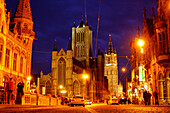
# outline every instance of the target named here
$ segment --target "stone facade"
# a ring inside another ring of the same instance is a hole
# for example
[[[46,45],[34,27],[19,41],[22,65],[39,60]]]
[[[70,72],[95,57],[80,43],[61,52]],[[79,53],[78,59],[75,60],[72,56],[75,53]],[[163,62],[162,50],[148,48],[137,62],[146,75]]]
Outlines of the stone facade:
[[[148,90],[152,93],[157,90],[159,93],[159,103],[162,104],[170,104],[170,89],[169,85],[170,79],[170,31],[170,12],[169,7],[170,0],[157,0],[157,13],[155,16],[154,9],[152,11],[152,18],[147,18],[146,15],[146,10],[144,7],[143,14],[143,37],[140,37],[139,32],[139,27],[138,29],[138,33],[134,41],[131,42],[131,68],[132,88],[134,89],[136,85],[143,84],[144,88]],[[136,46],[137,41],[141,38],[145,41],[145,44],[143,48],[144,52],[142,55],[140,52],[139,47]],[[143,71],[144,75],[143,77],[143,81],[139,81],[138,77],[135,75],[139,75],[139,66],[142,65],[143,67]]]
[[[54,48],[52,52],[52,71],[51,73],[47,75],[41,76],[40,81],[40,94],[43,86],[47,89],[46,85],[48,80],[51,85],[53,86],[47,90],[51,91],[50,90],[52,91],[45,94],[46,95],[49,93],[55,96],[62,96],[71,97],[75,95],[79,95],[84,96],[85,99],[89,99],[93,101],[101,100],[107,97],[108,92],[107,91],[107,81],[105,77],[104,76],[104,58],[103,53],[99,51],[97,57],[98,58],[93,58],[92,55],[92,31],[89,27],[87,23],[85,25],[83,21],[81,21],[81,22],[76,28],[75,24],[73,25],[72,30],[72,46],[71,44],[71,40],[69,39],[68,47],[66,51],[62,48],[59,52],[57,49],[57,41],[55,41],[54,46]],[[87,79],[84,79],[83,76],[85,74],[89,75]],[[66,92],[65,94],[61,94],[62,89],[63,90],[67,91]]]
[[[14,86],[14,95],[16,95],[16,90],[18,82],[22,80],[25,84],[24,91],[29,91],[30,87],[30,85],[26,83],[27,79],[27,77],[31,76],[31,64],[32,50],[32,46],[35,35],[34,31],[33,30],[33,26],[32,15],[30,5],[30,0],[19,0],[18,6],[17,6],[14,17],[10,16],[12,15],[12,11],[7,14],[6,13],[7,9],[5,8],[6,4],[5,5],[5,0],[0,0],[0,86],[2,86],[6,87],[6,82],[10,79],[8,78],[13,78]]]
[[[108,53],[105,49],[105,57],[104,72],[104,76],[106,76],[108,80],[108,90],[109,90],[111,95],[117,95],[118,97],[118,70],[117,55],[116,51],[117,50],[113,51],[113,48],[111,40],[111,34],[109,40],[109,44]]]

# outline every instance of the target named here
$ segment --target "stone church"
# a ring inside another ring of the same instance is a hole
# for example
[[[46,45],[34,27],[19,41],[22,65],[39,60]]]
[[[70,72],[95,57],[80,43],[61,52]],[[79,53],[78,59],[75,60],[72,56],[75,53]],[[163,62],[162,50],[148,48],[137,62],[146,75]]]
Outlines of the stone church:
[[[117,68],[115,68],[111,71],[117,75],[114,80],[111,80],[110,76],[104,73],[104,69],[109,69],[109,67],[104,68],[105,66],[104,62],[107,62],[104,58],[103,52],[100,51],[100,49],[98,50],[97,57],[92,57],[92,30],[88,25],[87,23],[88,22],[84,23],[83,19],[77,27],[74,22],[72,29],[72,43],[70,38],[69,41],[68,46],[66,52],[63,48],[59,51],[58,52],[57,45],[57,41],[55,41],[54,46],[52,53],[52,67],[51,71],[52,72],[47,75],[43,75],[43,73],[41,70],[40,77],[40,93],[45,95],[50,94],[57,96],[62,95],[67,97],[71,97],[75,95],[80,95],[84,97],[85,99],[89,99],[92,101],[98,101],[106,99],[110,93],[110,91],[113,91],[113,88],[110,88],[115,86],[111,83],[112,82],[115,82],[116,86],[117,84],[118,86],[118,75]],[[105,57],[111,55],[115,58],[114,59],[110,59],[111,62],[116,63],[115,67],[116,65],[117,67],[117,61],[116,53],[112,51],[110,51],[112,45],[109,45],[109,51],[108,55],[106,54],[105,53]],[[60,93],[63,89],[67,92],[64,94]],[[88,75],[88,78],[83,78],[84,74]],[[112,41],[110,40],[109,44]],[[109,89],[108,91],[108,86],[109,85]],[[110,82],[109,84],[108,83],[108,81]]]

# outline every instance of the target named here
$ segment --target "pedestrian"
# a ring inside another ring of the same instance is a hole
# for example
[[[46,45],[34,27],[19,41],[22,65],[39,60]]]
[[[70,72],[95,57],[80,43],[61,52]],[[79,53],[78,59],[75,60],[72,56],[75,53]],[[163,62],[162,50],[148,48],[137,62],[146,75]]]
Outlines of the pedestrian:
[[[147,95],[147,99],[148,105],[150,105],[151,93],[150,94],[148,90]]]
[[[11,100],[13,91],[13,82],[11,77],[10,79],[7,83],[7,93],[8,97],[7,95],[8,99],[7,97],[7,103],[10,104],[11,104]]]
[[[16,104],[21,104],[22,98],[22,97],[24,94],[23,90],[24,86],[24,85],[23,81],[22,81],[18,83],[17,88],[17,95]]]
[[[153,95],[155,98],[155,105],[159,105],[158,98],[158,93],[156,89],[155,92],[154,91]]]
[[[147,104],[147,91],[145,90],[144,89],[143,96],[145,104],[146,106]]]

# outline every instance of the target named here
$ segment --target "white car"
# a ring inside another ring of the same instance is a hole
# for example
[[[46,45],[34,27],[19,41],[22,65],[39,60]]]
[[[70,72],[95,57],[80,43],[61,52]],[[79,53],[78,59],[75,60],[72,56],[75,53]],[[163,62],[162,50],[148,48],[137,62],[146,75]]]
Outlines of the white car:
[[[118,98],[115,96],[109,96],[107,104],[111,104],[110,105],[114,104],[118,105],[119,103]]]
[[[93,103],[89,100],[85,100],[85,105],[91,105]]]
[[[85,107],[85,102],[83,97],[81,96],[73,96],[73,98],[70,98],[71,100],[69,104],[72,108],[73,107],[76,105]]]

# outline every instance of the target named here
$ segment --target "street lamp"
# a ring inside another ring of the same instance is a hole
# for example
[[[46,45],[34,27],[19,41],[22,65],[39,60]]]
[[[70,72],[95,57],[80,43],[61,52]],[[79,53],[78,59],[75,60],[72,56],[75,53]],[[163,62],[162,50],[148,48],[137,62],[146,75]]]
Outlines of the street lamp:
[[[84,100],[85,98],[86,94],[85,96],[86,92],[85,89],[86,91],[86,80],[88,77],[88,75],[87,74],[83,74],[83,78],[85,82],[84,89]]]
[[[143,51],[143,47],[145,43],[144,40],[140,39],[139,38],[137,43],[141,50],[141,53],[145,52]]]
[[[124,73],[126,70],[126,68],[123,67],[122,70]]]
[[[61,85],[58,87],[61,89],[64,87]]]
[[[31,76],[30,76],[28,77],[27,78],[27,91],[31,90],[30,89],[30,86]]]

